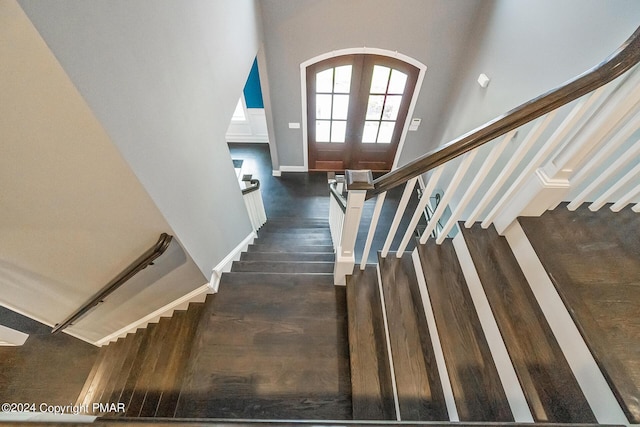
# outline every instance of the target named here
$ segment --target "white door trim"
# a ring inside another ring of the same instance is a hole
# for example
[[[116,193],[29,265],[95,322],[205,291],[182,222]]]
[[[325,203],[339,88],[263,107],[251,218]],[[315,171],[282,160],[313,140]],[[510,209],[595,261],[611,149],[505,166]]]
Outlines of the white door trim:
[[[409,126],[425,74],[427,69],[426,65],[413,58],[398,52],[384,49],[362,47],[360,48],[349,48],[337,50],[325,53],[312,58],[300,64],[301,89],[302,111],[302,128],[303,164],[304,171],[308,171],[308,150],[307,127],[307,91],[306,68],[318,62],[331,58],[339,56],[357,54],[370,54],[390,57],[398,59],[410,64],[418,68],[419,72],[415,88],[411,98],[409,108],[395,156],[392,168],[396,170],[403,147]]]

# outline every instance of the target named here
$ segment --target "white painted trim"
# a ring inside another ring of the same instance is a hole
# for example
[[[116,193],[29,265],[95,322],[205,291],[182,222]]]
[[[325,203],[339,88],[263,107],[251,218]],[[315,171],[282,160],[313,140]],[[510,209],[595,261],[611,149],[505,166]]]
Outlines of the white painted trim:
[[[382,250],[381,255],[384,259],[387,256],[400,223],[409,201],[417,180],[417,178],[411,178],[406,184],[395,214]]]
[[[518,221],[514,221],[504,234],[552,330],[572,371],[588,402],[599,424],[629,424],[627,419],[580,333],[527,237]]]
[[[557,113],[557,110],[553,110],[538,120],[522,142],[518,147],[510,158],[505,168],[501,171],[493,184],[487,192],[489,197],[483,198],[482,203],[485,207],[500,194],[499,191],[502,187],[512,175],[551,122]],[[495,203],[493,207],[481,223],[482,228],[487,229],[493,221],[498,213]]]
[[[140,319],[137,320],[97,341],[95,345],[102,346],[108,344],[112,341],[120,337],[133,332],[140,328],[144,328],[150,323],[154,323],[161,317],[170,317],[177,308],[181,305],[196,301],[202,301],[201,295],[211,293],[209,283],[206,283],[189,293],[171,302]]]
[[[453,240],[453,244],[479,319],[488,344],[513,415],[515,422],[534,422],[530,409],[507,350],[503,339],[492,312],[481,282],[462,233],[458,233]]]
[[[293,166],[281,165],[279,169],[280,172],[308,172],[308,168],[307,165],[303,166]]]
[[[263,143],[268,144],[268,135],[260,135],[256,136],[248,135],[237,134],[231,135],[233,134],[227,134],[225,138],[227,143]]]
[[[50,423],[79,424],[89,424],[94,422],[97,418],[97,416],[79,414],[75,416],[73,413],[65,414],[60,414],[45,412],[0,412],[0,422],[5,423],[17,424],[26,423]],[[43,403],[35,405],[39,410],[41,406],[44,409],[50,405]],[[71,405],[72,407],[75,406],[78,410],[80,405]]]
[[[0,326],[0,346],[20,346],[24,344],[29,336],[29,335],[20,331],[1,325]]]
[[[386,312],[386,307],[379,263],[376,263],[378,286],[380,297],[383,320],[388,358],[390,369],[390,374],[391,378],[393,395],[397,421],[401,421],[401,417],[400,413],[398,391],[397,387],[395,371],[391,346],[390,334],[388,324],[388,320]]]
[[[0,301],[0,305],[14,312],[29,318],[45,325],[52,328],[56,326],[32,313],[29,313],[10,304],[6,303],[6,301]],[[64,333],[80,340],[88,343],[92,345],[97,346],[95,342],[88,339],[70,331],[67,329],[62,331]]]
[[[455,399],[452,388],[441,344],[426,282],[417,249],[412,252],[412,258],[420,292],[423,308],[425,312],[428,328],[430,334],[436,362],[440,378],[446,405],[450,421],[459,422],[459,417],[455,403]]]
[[[387,192],[384,192],[376,196],[376,201],[366,240],[363,250],[360,268],[362,270],[366,269],[365,268],[377,227],[378,222]]]
[[[212,274],[211,279],[208,285],[210,289],[210,293],[217,293],[219,289],[219,286],[222,273],[230,271],[233,261],[239,259],[241,253],[244,252],[257,236],[257,232],[253,231],[241,242],[222,260],[212,269]]]
[[[301,97],[302,109],[302,130],[303,164],[306,172],[308,169],[308,150],[307,95],[306,68],[314,64],[324,60],[339,56],[361,54],[371,54],[395,58],[415,66],[419,71],[415,87],[411,99],[407,115],[401,135],[392,167],[392,169],[396,169],[401,154],[420,90],[427,70],[427,66],[421,62],[411,57],[398,52],[384,49],[361,47],[347,48],[324,53],[309,59],[300,64]]]
[[[396,252],[396,257],[401,258],[409,242],[412,238],[419,221],[423,215],[427,204],[430,200],[431,195],[435,188],[445,168],[444,165],[437,168],[429,178],[427,186],[423,191],[422,196],[412,216],[408,226]]]
[[[280,177],[281,175],[281,170],[277,169],[278,170],[272,170],[272,176],[276,177]]]

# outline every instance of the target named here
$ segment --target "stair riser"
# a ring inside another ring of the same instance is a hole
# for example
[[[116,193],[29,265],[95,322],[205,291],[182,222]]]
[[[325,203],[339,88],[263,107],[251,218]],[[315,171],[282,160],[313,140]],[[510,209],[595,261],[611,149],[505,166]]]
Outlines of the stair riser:
[[[268,244],[287,245],[289,244],[297,246],[310,246],[314,245],[327,246],[332,246],[333,242],[329,239],[319,239],[303,237],[280,238],[274,237],[263,237],[265,238],[260,237],[254,241],[254,244]]]
[[[302,274],[307,273],[332,273],[334,265],[333,263],[307,262],[281,262],[259,261],[237,261],[233,263],[231,272],[252,272],[275,273],[298,273]]]
[[[305,252],[328,253],[333,253],[333,247],[328,245],[322,245],[302,246],[294,245],[288,246],[288,245],[264,244],[253,244],[248,247],[248,252],[287,252],[294,253]]]
[[[240,259],[242,261],[265,261],[288,262],[293,262],[297,261],[306,262],[334,262],[336,256],[332,253],[295,253],[273,252],[243,252]]]

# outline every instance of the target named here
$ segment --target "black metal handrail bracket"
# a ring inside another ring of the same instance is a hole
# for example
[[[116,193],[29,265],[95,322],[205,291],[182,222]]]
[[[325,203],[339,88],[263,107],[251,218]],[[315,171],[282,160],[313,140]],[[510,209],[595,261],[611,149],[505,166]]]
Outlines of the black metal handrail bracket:
[[[93,296],[89,300],[63,321],[55,326],[52,330],[52,334],[58,333],[74,323],[85,315],[93,308],[103,302],[106,297],[107,297],[139,272],[144,269],[165,252],[174,237],[162,232],[157,243],[146,251]]]
[[[375,188],[367,192],[367,199],[389,190],[431,170],[457,157],[483,145],[508,132],[534,120],[549,112],[559,108],[607,84],[628,71],[640,62],[640,26],[625,43],[601,63],[559,87],[521,105],[440,147],[433,150],[403,166],[384,175],[374,181]]]

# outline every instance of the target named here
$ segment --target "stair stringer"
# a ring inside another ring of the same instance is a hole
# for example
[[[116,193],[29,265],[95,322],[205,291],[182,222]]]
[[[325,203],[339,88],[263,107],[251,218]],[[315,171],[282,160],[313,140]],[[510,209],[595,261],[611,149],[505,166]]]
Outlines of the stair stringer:
[[[504,230],[504,235],[521,269],[525,276],[542,311],[578,383],[598,422],[602,424],[615,424],[630,425],[619,404],[567,309],[518,221],[516,220]]]
[[[162,317],[172,317],[175,311],[180,311],[187,310],[190,303],[195,302],[204,302],[208,293],[213,293],[208,282],[180,298],[160,308],[146,316],[103,338],[95,343],[96,346],[104,346],[116,341],[121,338],[125,338],[128,334],[135,333],[141,329],[145,329],[150,324],[154,324],[159,322]]]

